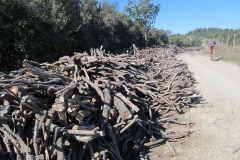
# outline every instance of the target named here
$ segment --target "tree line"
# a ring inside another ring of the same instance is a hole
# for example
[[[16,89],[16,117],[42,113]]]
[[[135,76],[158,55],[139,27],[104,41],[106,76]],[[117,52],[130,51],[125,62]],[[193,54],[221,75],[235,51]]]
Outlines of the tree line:
[[[153,45],[168,44],[167,32],[151,27],[155,23],[155,19],[160,9],[160,4],[155,4],[150,0],[141,0],[137,3],[137,1],[129,0],[128,4],[122,12],[118,11],[118,2],[111,3],[105,0],[99,2],[95,0],[22,0],[0,0],[0,33],[1,37],[0,42],[0,71],[10,71],[21,67],[21,62],[25,59],[34,60],[40,62],[51,62],[64,55],[70,55],[74,52],[88,51],[92,48],[99,48],[102,44],[107,51],[114,51],[126,48],[130,48],[131,44],[135,44],[140,47],[148,45]]]
[[[92,48],[98,48],[102,45],[106,51],[114,52],[125,48],[129,49],[133,43],[139,47],[143,47],[155,45],[174,44],[180,47],[185,46],[196,46],[201,45],[201,37],[208,36],[212,38],[222,34],[222,30],[208,29],[197,29],[185,35],[175,34],[171,34],[171,30],[165,30],[154,28],[153,25],[161,8],[160,4],[155,4],[150,0],[129,0],[123,11],[118,11],[118,1],[111,3],[106,0],[99,1],[95,0],[5,0],[0,0],[0,71],[5,72],[11,71],[20,68],[21,64],[24,59],[34,60],[40,62],[51,62],[55,61],[60,57],[66,55],[71,55],[75,52],[81,52],[88,51]],[[223,30],[225,36],[233,32],[233,30]]]
[[[170,35],[168,39],[169,39],[169,43],[172,44],[177,45],[179,47],[185,47],[200,46],[202,43],[201,37],[193,36],[184,35],[178,34],[172,34],[174,35]]]
[[[192,31],[190,31],[185,35],[188,36],[203,37],[209,39],[216,39],[224,43],[229,45],[233,45],[234,41],[234,33],[235,35],[235,40],[237,44],[240,44],[240,29],[235,30],[231,29],[212,28],[211,28],[198,28]]]
[[[210,39],[209,40],[209,44],[213,38],[219,41],[228,45],[233,45],[240,44],[240,29],[235,30],[231,29],[212,28],[196,28],[196,29],[187,33],[183,35],[179,34],[171,34],[168,36],[168,40],[170,44],[174,44],[180,47],[201,46],[200,45],[203,43],[202,38]],[[234,36],[235,34],[235,38],[234,40]]]

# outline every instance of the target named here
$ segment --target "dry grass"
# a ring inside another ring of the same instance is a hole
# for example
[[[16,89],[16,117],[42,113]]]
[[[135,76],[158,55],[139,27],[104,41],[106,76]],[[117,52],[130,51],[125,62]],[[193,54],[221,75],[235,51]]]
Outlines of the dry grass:
[[[240,65],[240,44],[237,44],[234,49],[234,54],[233,51],[233,46],[228,46],[225,44],[218,41],[217,40],[218,49],[216,50],[216,54],[217,58],[221,58],[220,59],[228,62],[232,62],[237,64]],[[205,40],[204,45],[205,43],[205,46],[203,50],[203,53],[208,54],[209,54],[209,50],[207,46],[207,45],[209,41],[210,40]]]

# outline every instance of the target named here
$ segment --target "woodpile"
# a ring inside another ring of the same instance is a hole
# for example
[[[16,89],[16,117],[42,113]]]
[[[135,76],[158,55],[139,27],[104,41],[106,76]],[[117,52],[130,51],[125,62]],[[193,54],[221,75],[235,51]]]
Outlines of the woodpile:
[[[7,159],[27,159],[31,160],[50,159],[65,159],[69,160],[92,159],[96,160],[107,159],[146,159],[148,147],[162,144],[168,140],[181,138],[189,135],[192,131],[181,132],[167,129],[170,123],[189,125],[193,122],[180,122],[175,116],[184,113],[187,108],[194,106],[199,102],[200,96],[193,86],[192,74],[188,70],[186,64],[175,58],[176,51],[175,47],[154,48],[146,50],[139,50],[134,46],[132,52],[117,55],[106,53],[101,49],[91,49],[91,53],[76,53],[72,56],[64,56],[54,63],[39,63],[34,61],[24,60],[22,68],[8,74],[0,73],[0,156]]]

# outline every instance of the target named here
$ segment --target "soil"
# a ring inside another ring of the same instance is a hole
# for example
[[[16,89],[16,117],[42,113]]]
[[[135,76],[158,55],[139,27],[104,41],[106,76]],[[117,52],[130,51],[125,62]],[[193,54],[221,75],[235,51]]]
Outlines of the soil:
[[[182,60],[187,64],[189,69],[193,74],[196,81],[194,85],[200,92],[203,98],[206,100],[207,104],[200,104],[195,107],[190,108],[186,113],[181,115],[181,120],[186,121],[193,121],[195,124],[190,128],[182,127],[185,129],[190,129],[194,131],[190,136],[171,142],[170,143],[175,150],[177,154],[170,150],[169,145],[165,144],[150,149],[149,156],[150,160],[155,160],[159,159],[170,160],[240,160],[240,150],[236,151],[240,146],[240,67],[234,64],[221,61],[214,62],[210,60],[209,56],[203,54],[199,51],[190,51],[192,52],[180,53],[175,57]]]

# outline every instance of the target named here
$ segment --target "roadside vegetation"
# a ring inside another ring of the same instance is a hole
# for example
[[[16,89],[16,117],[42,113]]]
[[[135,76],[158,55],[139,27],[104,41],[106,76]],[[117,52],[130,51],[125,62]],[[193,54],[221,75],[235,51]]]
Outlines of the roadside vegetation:
[[[236,30],[230,29],[210,28],[198,28],[192,31],[190,31],[185,35],[188,36],[193,36],[201,38],[205,38],[210,40],[214,38],[221,42],[229,45],[233,45],[234,43],[234,33],[235,35],[235,40],[236,44],[240,44],[240,29]]]
[[[123,12],[118,11],[118,2],[111,3],[105,0],[101,1],[93,0],[56,0],[52,1],[44,0],[0,0],[0,36],[1,34],[0,45],[1,71],[9,71],[21,67],[21,62],[25,59],[34,60],[40,62],[51,62],[64,55],[71,55],[75,52],[81,52],[88,51],[92,48],[100,48],[101,44],[108,51],[114,51],[126,48],[130,48],[133,43],[139,47],[143,47],[147,45],[159,45],[168,43],[167,31],[156,29],[152,27],[156,17],[160,10],[160,4],[155,4],[150,0],[141,0],[137,2],[129,0],[128,4]]]
[[[174,35],[170,35],[169,38],[169,43],[172,44],[177,45],[179,47],[186,47],[201,46],[202,43],[201,38],[194,36],[189,36],[178,34],[172,34]]]
[[[199,28],[197,29],[196,29],[187,33],[186,36],[196,37],[201,39],[203,51],[203,53],[209,55],[209,50],[208,46],[212,39],[216,39],[218,48],[216,51],[216,56],[222,60],[229,62],[232,62],[236,64],[240,65],[240,29],[236,30],[229,29],[209,28],[208,29],[204,28]],[[235,38],[234,40],[234,36],[235,34]]]
[[[169,44],[174,44],[180,47],[202,46],[202,37],[210,39],[214,37],[219,39],[223,37],[225,42],[226,37],[240,31],[238,30],[225,30],[213,28],[205,29],[197,29],[184,35],[176,34],[172,34],[170,30],[166,30],[158,29],[153,27],[156,17],[161,11],[161,4],[155,4],[150,0],[128,0],[128,4],[123,11],[119,11],[118,1],[111,3],[106,0],[96,1],[98,0],[56,0],[52,1],[42,0],[0,0],[0,71],[5,72],[11,71],[20,68],[24,59],[34,60],[40,62],[52,62],[64,55],[71,55],[75,52],[88,52],[92,48],[98,48],[102,45],[106,51],[114,52],[124,49],[129,49],[133,43],[140,48],[148,46],[153,46]],[[229,46],[233,45],[233,39],[231,35],[229,39]],[[240,34],[236,36],[236,43],[240,43]]]
[[[222,42],[217,40],[217,45],[218,47],[216,51],[216,57],[223,61],[235,63],[235,64],[240,65],[240,46],[239,44],[234,47],[230,45],[225,45],[227,44],[223,43]],[[202,40],[204,45],[202,47],[202,52],[207,55],[209,55],[209,50],[207,44],[209,44],[210,40],[211,39],[207,39],[203,38]]]

